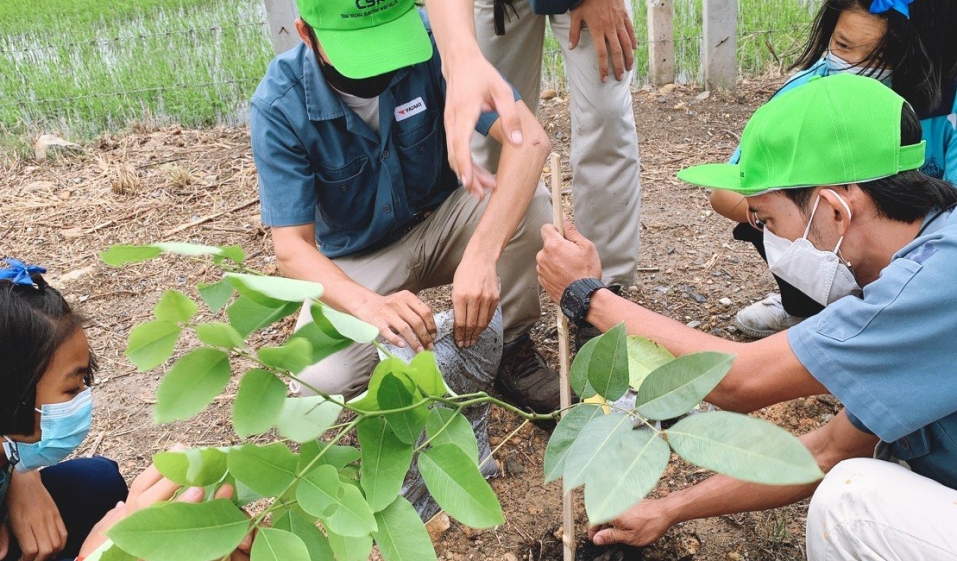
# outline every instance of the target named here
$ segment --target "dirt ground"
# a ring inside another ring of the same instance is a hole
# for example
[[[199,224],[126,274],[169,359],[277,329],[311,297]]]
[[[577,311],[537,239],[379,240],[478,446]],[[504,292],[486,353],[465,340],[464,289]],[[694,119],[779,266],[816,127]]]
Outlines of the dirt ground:
[[[110,244],[184,241],[217,245],[241,244],[249,256],[248,265],[265,272],[276,273],[270,237],[259,221],[255,174],[247,127],[200,131],[153,127],[147,122],[120,136],[106,135],[79,154],[41,163],[23,160],[0,163],[0,253],[47,266],[49,283],[61,289],[89,319],[88,335],[102,365],[96,390],[97,410],[92,431],[79,453],[107,455],[117,460],[129,479],[150,463],[151,455],[181,441],[189,445],[221,445],[238,442],[228,422],[235,383],[207,410],[188,423],[154,426],[150,410],[160,372],[140,373],[122,356],[130,328],[151,318],[151,309],[165,289],[175,288],[195,294],[195,282],[216,280],[215,271],[201,262],[170,258],[114,270],[100,263],[96,254]],[[732,153],[748,116],[781,82],[777,77],[744,82],[734,93],[704,93],[690,85],[662,91],[645,88],[634,93],[634,107],[640,139],[643,199],[639,282],[625,292],[629,299],[716,336],[738,339],[732,323],[735,311],[773,291],[773,281],[753,249],[731,238],[731,224],[711,211],[705,191],[677,181],[676,171],[691,164],[724,160]],[[441,560],[508,559],[524,561],[562,559],[559,537],[561,500],[559,484],[542,485],[542,458],[549,434],[530,425],[506,440],[520,423],[512,414],[495,409],[491,437],[506,473],[491,483],[503,505],[507,523],[493,530],[473,531],[454,523],[435,543]],[[804,505],[766,512],[728,516],[680,524],[644,553],[644,559],[771,560],[804,558]],[[836,412],[836,402],[828,398],[808,398],[768,408],[758,414],[801,434],[818,426]],[[563,159],[565,184],[570,188],[568,103],[560,96],[543,101],[541,119]],[[708,477],[706,472],[675,459],[655,492],[662,496]],[[553,307],[543,300],[547,310],[533,335],[549,361],[557,366]],[[277,343],[288,335],[292,321],[258,335],[262,343]],[[446,290],[428,290],[426,298],[435,310],[449,308]],[[579,501],[577,511],[579,540],[584,537],[585,512]],[[564,203],[570,213],[570,191]]]

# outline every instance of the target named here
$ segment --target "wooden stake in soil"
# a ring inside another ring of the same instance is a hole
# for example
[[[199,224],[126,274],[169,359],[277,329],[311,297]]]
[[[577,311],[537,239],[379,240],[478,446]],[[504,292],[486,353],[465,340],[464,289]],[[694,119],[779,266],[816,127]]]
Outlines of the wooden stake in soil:
[[[569,383],[570,361],[568,321],[558,305],[557,315],[557,335],[559,346],[560,384],[560,404],[563,411],[571,405],[571,392]],[[561,176],[561,164],[560,157],[555,153],[550,153],[551,187],[553,209],[553,223],[560,233],[564,236]],[[562,520],[562,536],[564,561],[573,561],[575,556],[575,526],[571,491],[563,497]]]

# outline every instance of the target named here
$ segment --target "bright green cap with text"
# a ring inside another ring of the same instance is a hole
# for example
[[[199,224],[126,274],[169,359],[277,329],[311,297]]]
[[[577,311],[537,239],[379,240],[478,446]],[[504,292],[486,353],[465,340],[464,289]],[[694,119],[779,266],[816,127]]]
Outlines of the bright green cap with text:
[[[322,47],[334,67],[346,77],[358,79],[371,77],[429,60],[433,53],[431,41],[413,0],[296,0],[300,17],[313,28]]]
[[[814,77],[808,83],[775,97],[755,112],[742,133],[739,162],[735,164],[707,164],[690,167],[678,172],[678,179],[701,186],[732,191],[748,196],[775,190],[867,182],[895,175],[902,171],[918,169],[924,164],[925,142],[901,147],[901,112],[906,100],[875,79],[851,74],[841,74],[827,77]]]

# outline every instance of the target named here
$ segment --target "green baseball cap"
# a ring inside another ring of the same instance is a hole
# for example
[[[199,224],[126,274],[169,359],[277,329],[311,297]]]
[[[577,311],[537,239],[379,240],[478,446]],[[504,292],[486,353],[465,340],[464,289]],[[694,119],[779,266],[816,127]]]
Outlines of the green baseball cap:
[[[901,110],[906,100],[876,80],[850,73],[824,77],[813,77],[808,83],[775,97],[755,112],[742,133],[739,164],[707,164],[690,167],[678,172],[678,179],[701,186],[732,191],[748,196],[784,189],[865,182],[895,175],[902,171],[918,169],[924,164],[925,142],[901,147]]]
[[[413,0],[296,0],[300,17],[313,28],[322,47],[334,67],[346,77],[358,79],[370,77],[429,60],[433,53],[431,41]]]

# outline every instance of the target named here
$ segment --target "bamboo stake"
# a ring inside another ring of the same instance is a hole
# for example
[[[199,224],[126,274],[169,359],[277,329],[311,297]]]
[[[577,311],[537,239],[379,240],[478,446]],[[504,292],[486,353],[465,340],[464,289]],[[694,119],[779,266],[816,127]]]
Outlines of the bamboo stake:
[[[560,381],[560,404],[563,411],[571,405],[571,392],[569,383],[570,361],[568,320],[557,305],[557,334],[559,346]],[[561,173],[561,163],[559,155],[555,153],[550,153],[551,187],[553,209],[553,223],[560,233],[564,236],[563,219]],[[562,536],[564,561],[573,561],[575,556],[575,524],[571,491],[563,497],[562,520]]]

